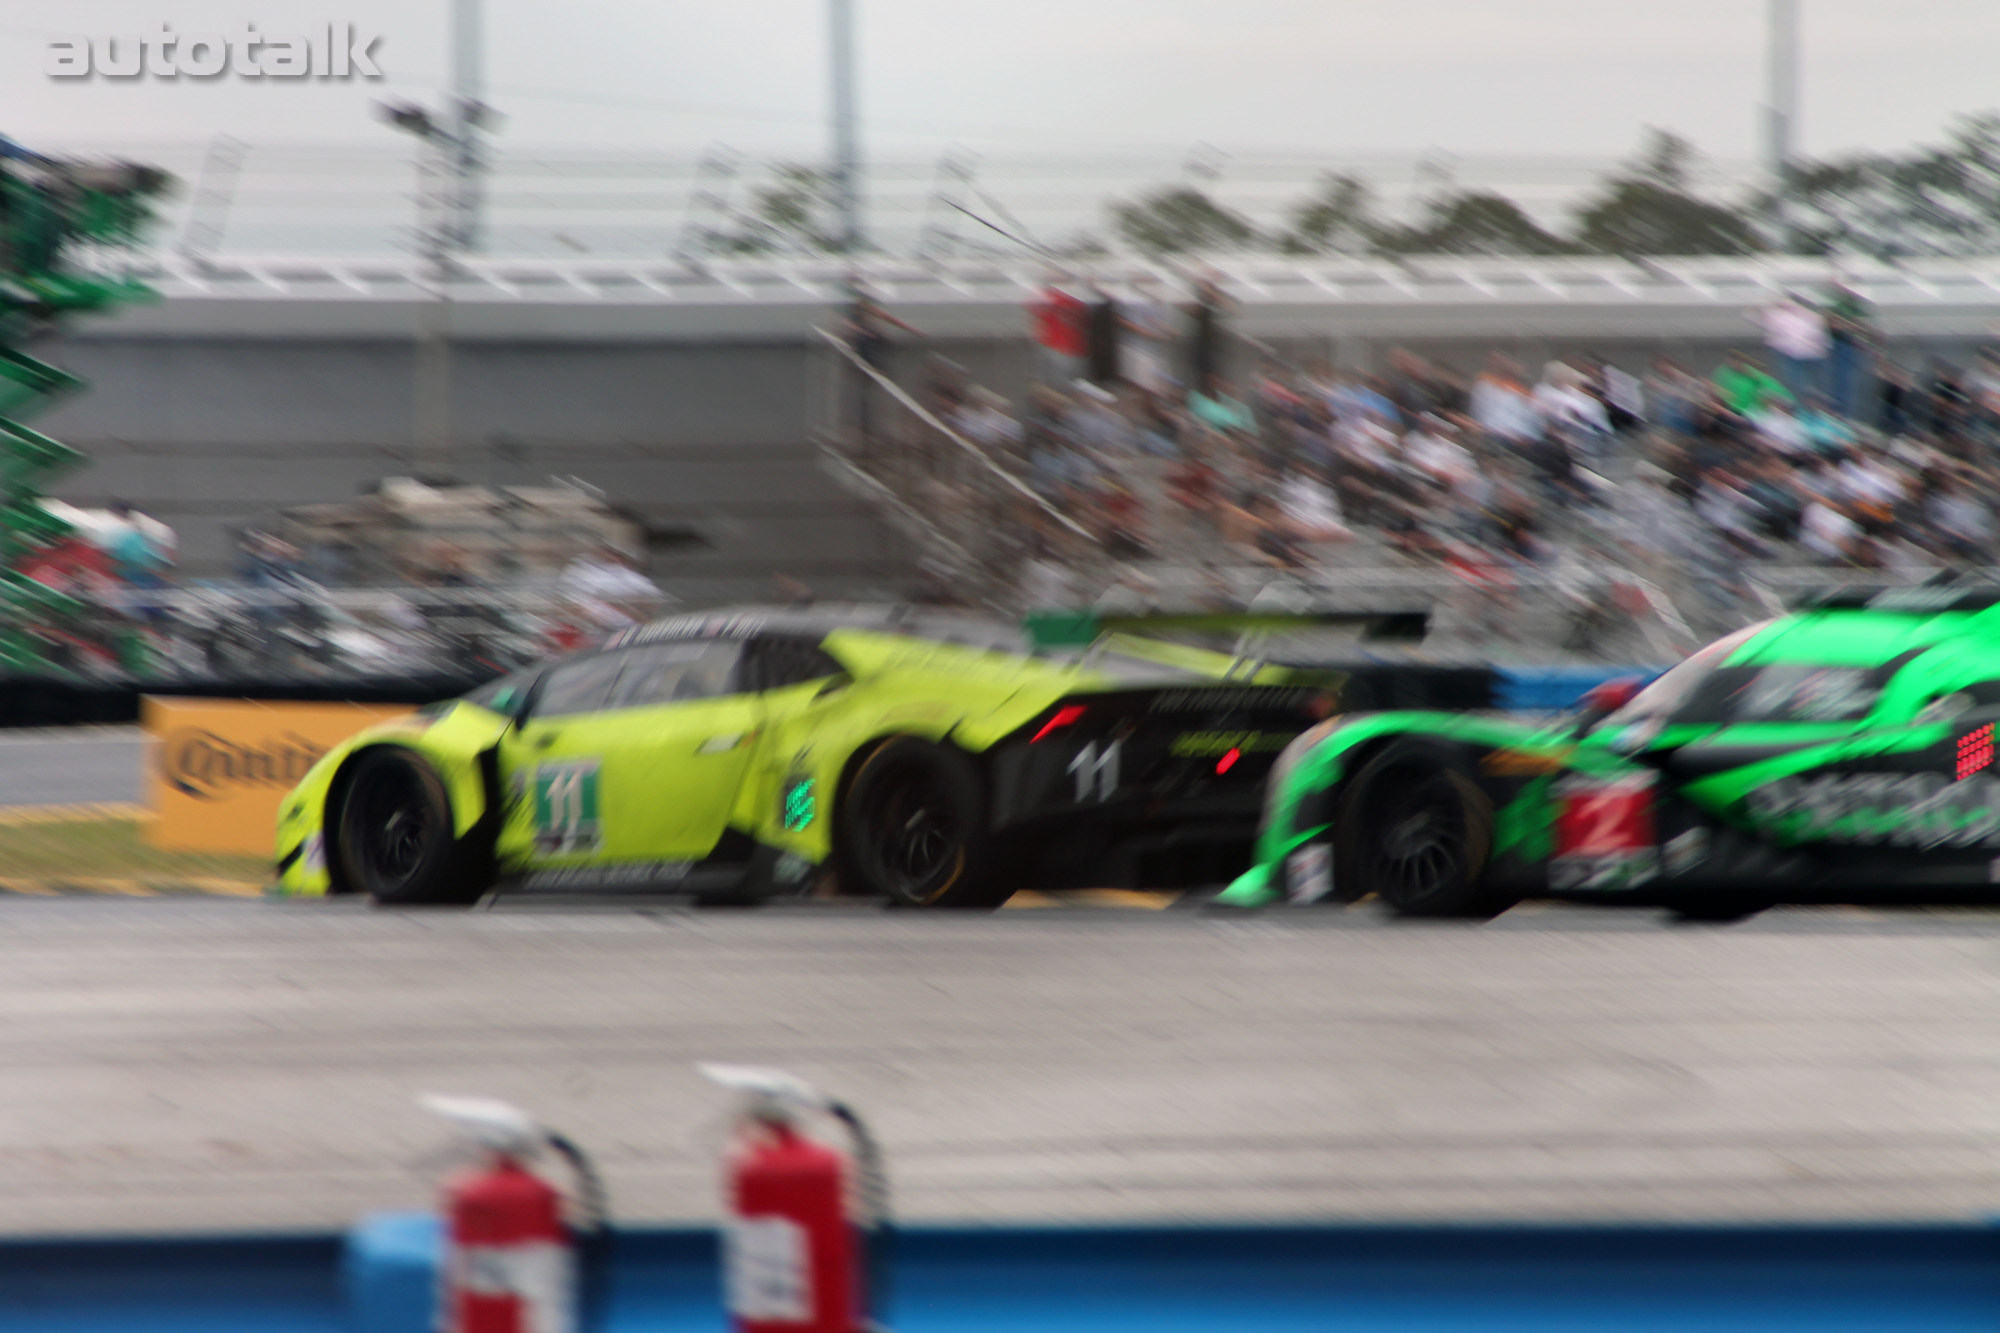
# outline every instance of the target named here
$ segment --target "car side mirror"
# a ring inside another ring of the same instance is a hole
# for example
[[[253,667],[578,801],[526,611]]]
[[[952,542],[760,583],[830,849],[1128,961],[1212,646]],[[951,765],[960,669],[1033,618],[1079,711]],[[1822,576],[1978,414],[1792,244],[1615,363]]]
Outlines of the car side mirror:
[[[826,679],[812,697],[815,702],[829,695],[846,688],[854,683],[854,678],[848,672],[842,672]]]
[[[1607,717],[1623,708],[1634,699],[1646,683],[1643,677],[1625,676],[1602,682],[1585,693],[1574,733],[1578,737],[1586,734]]]

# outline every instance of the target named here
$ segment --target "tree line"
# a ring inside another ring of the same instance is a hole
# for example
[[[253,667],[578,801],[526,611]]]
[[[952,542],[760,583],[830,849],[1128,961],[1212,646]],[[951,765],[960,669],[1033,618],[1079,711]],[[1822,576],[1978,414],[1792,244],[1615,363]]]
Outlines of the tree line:
[[[1730,203],[1702,197],[1694,183],[1699,154],[1689,141],[1670,131],[1649,128],[1633,158],[1605,175],[1573,209],[1562,230],[1550,230],[1505,195],[1487,190],[1444,189],[1422,204],[1413,220],[1383,218],[1368,183],[1348,174],[1328,173],[1274,225],[1260,226],[1195,184],[1164,185],[1109,204],[1110,229],[1128,249],[1153,256],[1257,252],[1282,255],[1665,256],[1745,256],[1770,252],[1882,258],[2000,254],[2000,112],[1961,117],[1941,142],[1896,153],[1856,153],[1822,162],[1796,163],[1780,190],[1762,189]],[[709,248],[726,253],[838,252],[831,191],[825,172],[789,164],[753,194],[751,208],[707,237]],[[1086,234],[1048,247],[1031,238],[1015,238],[1050,257],[1105,254],[1104,245]]]

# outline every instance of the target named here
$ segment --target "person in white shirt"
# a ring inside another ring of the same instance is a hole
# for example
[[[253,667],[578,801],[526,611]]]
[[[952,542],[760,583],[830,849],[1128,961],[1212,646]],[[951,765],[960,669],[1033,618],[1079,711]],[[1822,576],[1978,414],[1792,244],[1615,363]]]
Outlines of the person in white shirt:
[[[1806,392],[1823,390],[1825,360],[1831,347],[1831,334],[1824,315],[1793,293],[1786,293],[1782,298],[1753,313],[1763,330],[1766,345],[1777,363],[1780,380],[1795,398],[1803,398]]]
[[[1848,564],[1856,552],[1862,537],[1861,527],[1849,517],[1829,498],[1816,496],[1803,512],[1800,528],[1800,544],[1827,563],[1834,564]]]
[[[628,626],[655,615],[667,600],[655,584],[636,569],[631,556],[607,542],[573,560],[560,575],[560,586],[597,626],[608,629]]]
[[[1303,470],[1293,470],[1286,475],[1278,487],[1278,508],[1283,521],[1295,538],[1306,543],[1353,541],[1354,533],[1343,523],[1341,513],[1330,491],[1318,478]]]

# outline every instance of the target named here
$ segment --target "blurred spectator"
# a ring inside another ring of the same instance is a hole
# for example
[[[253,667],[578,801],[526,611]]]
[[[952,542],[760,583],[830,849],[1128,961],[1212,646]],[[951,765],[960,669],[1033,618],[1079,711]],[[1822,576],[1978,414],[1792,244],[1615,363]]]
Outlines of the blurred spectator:
[[[1256,422],[1249,408],[1236,397],[1234,387],[1219,375],[1212,375],[1204,382],[1206,392],[1189,394],[1188,406],[1189,412],[1204,424],[1218,431],[1251,433],[1255,430]]]
[[[646,620],[657,613],[665,599],[656,585],[637,570],[631,556],[615,546],[601,544],[572,561],[560,575],[560,586],[601,630],[619,628]]]
[[[1833,282],[1825,311],[1830,341],[1827,391],[1832,409],[1844,417],[1853,417],[1859,412],[1864,393],[1864,383],[1874,336],[1871,324],[1872,311],[1867,303],[1844,277]]]
[[[950,424],[963,436],[995,456],[1008,457],[1018,454],[1023,435],[1021,424],[1008,412],[1006,400],[984,387],[975,387],[969,391],[966,401],[950,420]]]
[[[1965,431],[1970,403],[1956,366],[1942,360],[1932,360],[1927,381],[1920,389],[1926,400],[1928,430],[1941,446],[1962,456]]]
[[[1849,517],[1835,501],[1822,494],[1814,494],[1803,510],[1799,542],[1826,564],[1845,564],[1853,562],[1859,554],[1862,535],[1861,527]]]
[[[1739,350],[1733,350],[1714,376],[1714,384],[1726,409],[1743,417],[1752,418],[1763,412],[1770,403],[1795,401],[1792,392],[1767,373],[1747,354]]]
[[[1091,299],[1087,313],[1087,377],[1090,382],[1104,389],[1115,388],[1123,378],[1122,343],[1124,320],[1121,304],[1102,282],[1093,278],[1089,285]]]
[[[1124,343],[1121,361],[1126,378],[1144,393],[1163,399],[1171,393],[1170,351],[1173,334],[1172,312],[1160,293],[1157,281],[1149,275],[1143,275],[1133,282],[1134,299],[1123,307],[1123,328],[1130,338]]]
[[[1878,356],[1874,365],[1878,382],[1876,426],[1891,436],[1900,436],[1911,428],[1917,409],[1917,395],[1914,378],[1908,371],[1885,356]]]
[[[140,512],[124,501],[115,501],[107,507],[115,522],[106,533],[105,547],[115,577],[129,587],[147,589],[163,587],[175,561],[177,542],[173,529],[162,521]]]
[[[1988,346],[1981,349],[1973,370],[1967,376],[1964,385],[1973,419],[1975,435],[1990,448],[2000,443],[2000,348]]]
[[[1827,318],[1795,293],[1787,292],[1779,299],[1760,309],[1756,316],[1764,334],[1765,343],[1779,370],[1779,377],[1790,394],[1796,398],[1808,391],[1824,389],[1825,363],[1831,344]]]
[[[1599,362],[1597,366],[1597,388],[1606,407],[1612,429],[1621,434],[1638,429],[1645,424],[1647,415],[1644,386],[1640,379],[1608,363]]]
[[[1064,385],[1071,383],[1084,373],[1089,345],[1089,311],[1085,302],[1070,289],[1068,275],[1056,270],[1050,274],[1030,311],[1035,341],[1039,349],[1038,377],[1046,383]]]
[[[1655,423],[1670,433],[1684,435],[1693,431],[1697,407],[1707,397],[1708,387],[1673,359],[1663,356],[1656,359],[1645,385],[1645,396],[1651,405]]]
[[[1824,395],[1814,394],[1809,396],[1802,410],[1797,413],[1797,421],[1813,451],[1823,456],[1837,456],[1854,447],[1858,439],[1851,426],[1840,416],[1835,414]]]
[[[1523,381],[1518,363],[1498,352],[1488,359],[1487,368],[1475,381],[1471,391],[1470,412],[1484,432],[1494,439],[1519,446],[1540,438],[1542,431],[1541,418],[1533,397]]]
[[[1205,386],[1227,373],[1224,342],[1226,315],[1234,309],[1234,304],[1213,276],[1205,275],[1196,281],[1189,313],[1191,324],[1187,384],[1197,387]]]

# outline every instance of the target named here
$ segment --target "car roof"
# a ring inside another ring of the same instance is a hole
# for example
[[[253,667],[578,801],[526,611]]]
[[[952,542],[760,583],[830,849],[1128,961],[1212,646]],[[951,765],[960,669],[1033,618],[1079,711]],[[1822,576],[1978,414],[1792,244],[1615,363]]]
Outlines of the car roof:
[[[889,603],[841,603],[800,606],[738,606],[672,616],[621,632],[606,643],[607,648],[702,638],[743,639],[762,634],[794,635],[818,639],[841,629],[898,635],[1029,655],[1034,647],[1024,630],[997,617]]]

